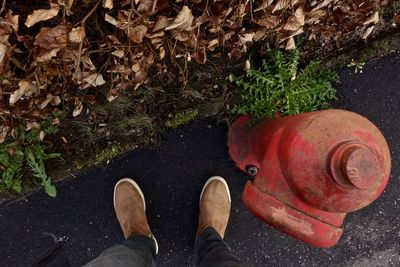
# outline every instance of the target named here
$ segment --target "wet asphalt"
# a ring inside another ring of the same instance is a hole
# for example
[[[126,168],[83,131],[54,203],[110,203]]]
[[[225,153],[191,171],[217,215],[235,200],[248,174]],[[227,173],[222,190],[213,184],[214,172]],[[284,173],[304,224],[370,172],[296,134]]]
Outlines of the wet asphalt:
[[[340,70],[342,83],[337,86],[340,98],[334,106],[360,113],[368,118],[380,128],[389,143],[392,155],[392,174],[386,190],[378,200],[363,210],[349,214],[344,223],[344,233],[339,243],[331,249],[318,249],[291,238],[254,218],[241,203],[241,192],[247,179],[246,175],[237,170],[229,157],[226,144],[227,126],[211,120],[204,120],[183,126],[164,135],[161,146],[154,148],[139,148],[120,158],[113,160],[106,166],[92,169],[58,185],[58,196],[53,200],[40,191],[0,205],[0,266],[28,266],[56,240],[64,240],[66,251],[73,266],[80,266],[94,258],[103,250],[122,240],[122,234],[114,214],[112,200],[113,187],[119,178],[132,177],[138,182],[144,192],[147,201],[149,221],[160,246],[158,266],[193,266],[192,246],[197,222],[198,199],[202,186],[209,176],[220,175],[226,178],[230,186],[232,197],[232,212],[226,239],[238,257],[256,266],[400,266],[400,183],[399,179],[400,125],[400,54],[396,53],[389,56],[366,63],[362,74],[356,74],[350,69]]]

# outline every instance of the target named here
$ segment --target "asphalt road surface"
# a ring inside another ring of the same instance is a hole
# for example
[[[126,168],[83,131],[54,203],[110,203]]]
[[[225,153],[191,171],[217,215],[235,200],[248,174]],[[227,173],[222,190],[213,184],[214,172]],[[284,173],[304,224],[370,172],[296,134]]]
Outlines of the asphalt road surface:
[[[230,186],[233,201],[231,218],[226,239],[238,257],[257,266],[400,266],[400,196],[399,192],[400,112],[400,54],[393,55],[366,64],[362,74],[354,74],[352,69],[341,70],[342,84],[338,86],[340,100],[334,105],[362,114],[372,121],[382,130],[390,146],[392,155],[392,175],[386,190],[378,200],[363,210],[348,215],[344,225],[345,231],[339,243],[331,249],[318,249],[297,241],[259,221],[246,210],[241,202],[241,192],[247,177],[236,169],[228,154],[226,144],[227,126],[208,120],[192,123],[164,135],[162,145],[157,148],[144,148],[138,149],[121,158],[113,160],[106,166],[78,174],[76,178],[58,185],[58,197],[53,199],[40,192],[0,205],[0,266],[29,266],[56,239],[66,240],[66,250],[73,266],[80,266],[95,257],[102,251],[123,238],[114,214],[112,200],[113,186],[121,177],[133,177],[142,188],[147,199],[149,221],[160,246],[158,260],[159,266],[193,266],[192,246],[197,223],[198,199],[202,186],[210,175],[220,175],[226,178]]]

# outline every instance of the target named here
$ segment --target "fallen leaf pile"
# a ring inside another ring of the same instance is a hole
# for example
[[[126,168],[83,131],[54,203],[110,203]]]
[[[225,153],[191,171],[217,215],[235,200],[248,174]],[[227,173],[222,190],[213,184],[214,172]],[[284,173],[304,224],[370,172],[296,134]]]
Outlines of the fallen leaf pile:
[[[301,36],[322,45],[339,41],[349,35],[357,35],[366,40],[381,20],[378,9],[389,1],[368,0],[262,0],[256,1],[232,0],[169,0],[50,0],[47,4],[42,1],[11,1],[3,0],[4,4],[0,12],[0,144],[23,120],[28,127],[57,110],[63,110],[73,116],[79,116],[86,107],[92,105],[97,99],[95,91],[101,88],[106,91],[107,101],[113,101],[121,91],[138,87],[149,82],[149,72],[162,73],[172,71],[175,63],[194,61],[200,64],[205,64],[217,57],[240,58],[253,43],[269,40],[286,49],[295,49],[297,36]]]

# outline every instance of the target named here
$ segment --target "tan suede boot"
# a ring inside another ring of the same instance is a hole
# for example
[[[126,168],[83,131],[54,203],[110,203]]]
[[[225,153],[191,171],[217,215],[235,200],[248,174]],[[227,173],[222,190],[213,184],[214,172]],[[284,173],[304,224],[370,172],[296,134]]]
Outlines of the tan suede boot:
[[[156,246],[156,250],[158,253],[158,245],[156,240],[153,236],[147,221],[146,213],[146,205],[145,201],[144,196],[140,188],[136,183],[136,182],[129,178],[125,178],[120,180],[119,180],[114,189],[114,206],[117,218],[119,222],[124,235],[125,239],[137,235],[142,235],[150,237],[155,241]]]
[[[201,234],[206,228],[211,227],[215,229],[221,236],[223,239],[230,215],[231,202],[231,198],[228,186],[226,182],[222,177],[215,176],[208,179],[208,180],[203,188],[200,198],[200,206],[199,223],[197,231],[197,236]]]

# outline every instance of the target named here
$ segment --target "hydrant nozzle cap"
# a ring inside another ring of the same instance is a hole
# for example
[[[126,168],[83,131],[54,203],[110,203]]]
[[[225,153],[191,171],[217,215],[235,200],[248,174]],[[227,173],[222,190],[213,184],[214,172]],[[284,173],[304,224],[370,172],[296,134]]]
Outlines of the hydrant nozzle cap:
[[[349,189],[354,188],[362,190],[366,190],[372,188],[380,178],[382,170],[381,165],[377,156],[375,153],[361,142],[353,141],[355,142],[350,142],[339,145],[331,156],[331,172],[334,180],[340,185]]]

